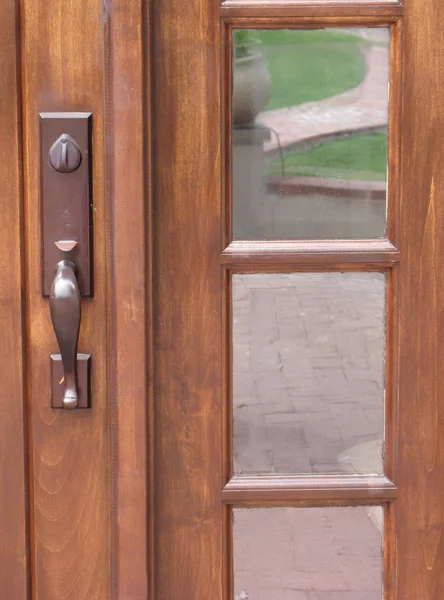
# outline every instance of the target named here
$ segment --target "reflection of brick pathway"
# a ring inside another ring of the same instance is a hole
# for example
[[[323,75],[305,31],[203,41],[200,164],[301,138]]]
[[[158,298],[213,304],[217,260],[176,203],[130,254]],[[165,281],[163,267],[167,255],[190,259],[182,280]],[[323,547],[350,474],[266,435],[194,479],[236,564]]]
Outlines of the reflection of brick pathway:
[[[380,439],[383,431],[383,354],[385,290],[384,275],[376,273],[293,273],[289,274],[236,274],[233,279],[233,379],[235,471],[239,473],[312,473],[357,470],[361,472],[381,471]],[[381,508],[330,508],[234,510],[235,599],[244,600],[381,600]],[[344,455],[352,458],[346,465],[340,461]]]
[[[241,600],[381,600],[382,541],[380,533],[369,517],[365,507],[351,508],[287,508],[234,510],[234,599]]]
[[[340,472],[349,469],[349,465],[342,464],[339,455],[360,444],[382,438],[383,424],[383,376],[385,281],[383,273],[293,273],[274,274],[235,275],[233,279],[234,442],[235,470],[241,473],[287,473]],[[360,462],[367,472],[381,472],[381,457],[375,456],[375,444],[370,444],[368,456],[360,456]]]
[[[320,135],[331,135],[338,132],[370,127],[383,127],[387,125],[388,115],[388,95],[389,49],[381,46],[370,46],[365,50],[368,69],[367,76],[360,85],[339,95],[316,102],[311,102],[286,108],[282,108],[263,112],[257,117],[256,122],[275,131],[279,135],[280,146],[285,147]],[[272,134],[270,140],[264,144],[265,151],[278,148],[277,135]]]

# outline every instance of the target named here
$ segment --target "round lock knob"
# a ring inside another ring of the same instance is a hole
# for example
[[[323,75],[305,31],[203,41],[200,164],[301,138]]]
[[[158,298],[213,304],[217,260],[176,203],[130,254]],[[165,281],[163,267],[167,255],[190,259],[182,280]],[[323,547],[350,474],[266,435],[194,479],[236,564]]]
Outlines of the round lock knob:
[[[62,134],[55,142],[52,146],[49,152],[49,159],[50,163],[55,170],[61,173],[68,173],[76,170],[80,165],[82,156],[79,148],[74,140],[67,134]]]

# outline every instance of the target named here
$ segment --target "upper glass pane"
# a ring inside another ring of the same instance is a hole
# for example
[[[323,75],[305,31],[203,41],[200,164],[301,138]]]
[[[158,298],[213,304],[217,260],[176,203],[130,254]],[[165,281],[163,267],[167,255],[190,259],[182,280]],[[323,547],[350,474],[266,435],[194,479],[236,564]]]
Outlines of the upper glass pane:
[[[389,63],[389,29],[385,28],[355,29],[287,30],[233,30],[232,153],[233,239],[349,239],[386,237],[387,142]]]

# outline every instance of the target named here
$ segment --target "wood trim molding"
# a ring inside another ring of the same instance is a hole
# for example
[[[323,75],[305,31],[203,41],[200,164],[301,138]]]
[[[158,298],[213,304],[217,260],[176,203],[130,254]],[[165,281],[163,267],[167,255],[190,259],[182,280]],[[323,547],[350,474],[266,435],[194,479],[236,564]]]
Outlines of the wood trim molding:
[[[330,26],[382,26],[391,23],[404,14],[404,6],[397,3],[386,3],[362,4],[349,2],[339,3],[322,2],[318,3],[302,3],[295,1],[285,2],[285,6],[278,2],[251,2],[243,1],[229,1],[223,4],[220,10],[222,18],[228,23],[236,21],[236,26],[242,26],[237,19],[246,21],[244,26],[284,26],[284,23],[293,20],[293,24],[302,27],[319,26],[321,21]]]
[[[3,0],[0,4],[0,21],[2,25],[1,47],[2,65],[0,77],[0,182],[0,210],[2,217],[2,243],[0,253],[0,328],[1,333],[0,356],[1,387],[0,402],[0,579],[2,588],[9,597],[26,600],[30,599],[30,564],[28,530],[27,428],[25,356],[26,347],[24,314],[25,308],[23,249],[24,244],[21,125],[19,21],[18,3],[14,0]]]
[[[240,269],[265,268],[269,270],[286,268],[315,267],[323,268],[327,267],[336,268],[347,266],[359,270],[377,269],[383,267],[391,267],[400,261],[399,250],[387,240],[376,240],[354,240],[270,241],[235,241],[230,243],[221,255],[221,263],[224,267]]]
[[[395,499],[397,494],[396,486],[383,475],[341,475],[323,476],[251,476],[233,477],[222,490],[221,495],[223,502],[229,504],[246,506],[261,503],[268,505],[289,502],[303,502],[310,505],[320,502],[322,503],[335,502],[347,504],[363,504],[383,503]]]
[[[108,350],[108,385],[111,511],[110,515],[112,588],[111,593],[112,600],[143,600],[154,597],[149,584],[149,562],[154,555],[148,552],[150,542],[147,505],[152,506],[148,467],[149,453],[147,438],[152,395],[149,387],[152,377],[147,355],[151,356],[151,247],[152,237],[148,217],[151,213],[150,180],[150,105],[149,46],[146,37],[149,33],[150,2],[116,0],[105,5],[105,87],[106,103],[105,148],[107,200],[107,258]]]

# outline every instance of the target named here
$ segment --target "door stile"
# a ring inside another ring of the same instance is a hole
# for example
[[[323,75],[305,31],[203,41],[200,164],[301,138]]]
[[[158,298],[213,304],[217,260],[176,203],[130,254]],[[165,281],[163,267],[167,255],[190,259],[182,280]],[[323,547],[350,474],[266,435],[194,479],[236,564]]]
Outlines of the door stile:
[[[444,5],[438,0],[425,4],[419,0],[411,0],[406,3],[403,33],[403,101],[401,127],[401,227],[400,246],[402,257],[399,268],[399,352],[398,381],[399,397],[398,416],[397,481],[399,496],[395,509],[396,535],[396,600],[444,597],[444,554],[443,533],[444,511],[443,498],[444,446],[442,432],[444,428],[444,372],[441,367],[444,345],[444,309],[443,258],[444,204],[442,194],[444,183],[444,150],[440,141],[444,134],[444,123],[442,117],[442,100],[444,92],[444,72],[440,66],[444,37],[441,24],[444,18]]]
[[[221,247],[220,162],[220,88],[219,5],[215,0],[184,2],[177,0],[153,4],[153,54],[154,76],[153,84],[154,228],[154,329],[155,365],[154,384],[156,408],[155,429],[156,599],[207,597],[222,598],[223,567],[222,563],[224,510],[220,500],[222,453],[222,359],[221,272],[219,257]]]

